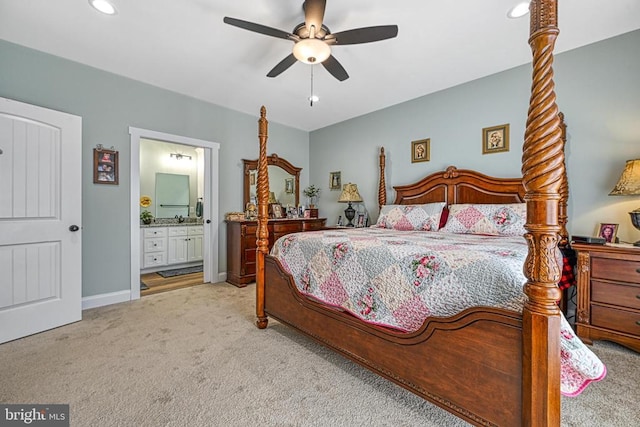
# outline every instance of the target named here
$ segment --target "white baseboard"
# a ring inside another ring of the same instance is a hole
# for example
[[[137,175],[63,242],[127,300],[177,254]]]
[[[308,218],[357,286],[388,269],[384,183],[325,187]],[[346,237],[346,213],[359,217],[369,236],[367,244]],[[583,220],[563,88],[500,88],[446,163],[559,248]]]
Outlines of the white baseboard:
[[[131,290],[124,290],[115,292],[91,296],[82,298],[82,310],[90,309],[113,304],[130,301],[131,299]],[[225,282],[227,277],[227,272],[222,272],[218,274],[217,282]]]
[[[97,295],[82,298],[82,310],[90,309],[122,302],[126,302],[131,300],[131,290],[124,290],[120,291]]]

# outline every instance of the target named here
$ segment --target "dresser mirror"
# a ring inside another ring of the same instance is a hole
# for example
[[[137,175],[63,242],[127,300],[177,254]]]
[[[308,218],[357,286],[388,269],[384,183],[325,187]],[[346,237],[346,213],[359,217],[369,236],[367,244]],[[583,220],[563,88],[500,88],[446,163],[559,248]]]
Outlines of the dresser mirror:
[[[276,153],[267,157],[269,180],[269,188],[272,193],[270,203],[277,203],[285,207],[289,205],[298,207],[300,199],[299,183],[300,173],[302,169],[294,166],[286,160],[280,157]],[[246,209],[247,203],[252,202],[257,203],[257,178],[258,160],[249,160],[243,159],[244,183],[244,187],[243,209]]]

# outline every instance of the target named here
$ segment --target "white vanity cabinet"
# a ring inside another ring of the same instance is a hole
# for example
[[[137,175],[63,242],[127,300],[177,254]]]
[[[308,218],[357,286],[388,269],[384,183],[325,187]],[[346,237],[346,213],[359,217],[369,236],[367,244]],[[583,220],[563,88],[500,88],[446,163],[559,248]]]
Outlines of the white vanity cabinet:
[[[203,260],[203,225],[197,226],[187,226],[187,234],[188,238],[187,243],[187,261],[199,261]]]
[[[144,228],[142,235],[142,268],[151,268],[166,265],[167,263],[167,228],[163,227],[154,227],[152,228]]]
[[[203,225],[181,225],[177,226],[155,227],[142,228],[141,237],[141,270],[157,271],[163,269],[155,267],[170,266],[180,264],[186,264],[201,261],[203,260]]]
[[[168,238],[168,263],[171,264],[183,263],[187,262],[187,249],[188,237],[187,235],[188,231],[186,226],[181,226],[177,227],[170,227],[168,230],[169,233]]]

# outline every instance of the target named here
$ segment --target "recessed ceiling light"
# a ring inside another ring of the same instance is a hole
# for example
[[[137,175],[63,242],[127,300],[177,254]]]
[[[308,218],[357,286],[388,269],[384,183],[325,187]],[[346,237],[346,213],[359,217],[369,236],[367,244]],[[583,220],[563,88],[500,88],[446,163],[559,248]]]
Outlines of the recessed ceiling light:
[[[529,1],[527,1],[519,3],[510,9],[507,14],[508,17],[513,19],[521,17],[525,15],[529,12]]]
[[[113,15],[117,13],[117,11],[113,4],[111,3],[107,0],[89,0],[89,4],[97,10],[101,12],[102,13],[109,15]]]

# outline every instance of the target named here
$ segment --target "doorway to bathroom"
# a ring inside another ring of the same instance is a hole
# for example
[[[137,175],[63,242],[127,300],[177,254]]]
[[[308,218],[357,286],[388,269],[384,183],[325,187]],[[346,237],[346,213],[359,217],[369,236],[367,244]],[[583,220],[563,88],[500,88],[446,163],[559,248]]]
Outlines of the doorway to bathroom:
[[[218,143],[130,127],[131,139],[131,224],[132,229],[131,284],[132,300],[144,295],[204,283],[218,282]],[[198,267],[202,270],[194,272],[190,270]]]

